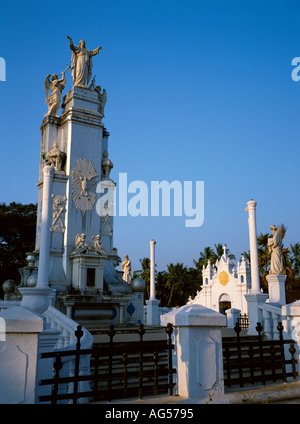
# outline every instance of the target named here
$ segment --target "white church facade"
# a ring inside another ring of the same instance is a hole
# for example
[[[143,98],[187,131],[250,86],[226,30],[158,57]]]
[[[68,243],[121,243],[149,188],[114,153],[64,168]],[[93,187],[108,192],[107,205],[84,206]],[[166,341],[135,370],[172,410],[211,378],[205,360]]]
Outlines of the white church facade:
[[[201,289],[190,303],[199,304],[224,314],[227,309],[233,308],[239,310],[241,314],[248,314],[248,308],[245,296],[251,290],[251,279],[250,266],[243,257],[236,265],[232,262],[226,253],[226,246],[224,246],[224,253],[218,262],[213,266],[209,260],[206,268],[203,266],[203,282]]]

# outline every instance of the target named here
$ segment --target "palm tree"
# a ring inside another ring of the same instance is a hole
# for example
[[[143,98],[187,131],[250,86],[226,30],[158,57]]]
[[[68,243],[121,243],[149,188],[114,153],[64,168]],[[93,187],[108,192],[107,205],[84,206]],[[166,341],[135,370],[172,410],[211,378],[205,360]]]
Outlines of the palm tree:
[[[203,252],[200,252],[200,255],[198,261],[193,260],[197,270],[202,273],[203,266],[206,268],[209,260],[213,264],[216,262],[217,258],[216,254],[211,247],[205,247]]]
[[[246,262],[247,261],[250,265],[250,251],[245,251],[241,253],[241,257],[243,256]]]
[[[187,267],[182,264],[184,263],[179,263],[175,264],[171,263],[167,266],[168,270],[166,282],[166,288],[170,290],[169,298],[168,300],[167,307],[170,307],[172,302],[176,306],[178,306],[178,300],[184,296],[184,298],[188,297],[188,291],[186,290],[187,276],[188,272]],[[175,292],[176,296],[176,299],[172,299]]]
[[[167,272],[165,271],[158,271],[156,275],[156,282],[155,286],[156,296],[160,301],[160,306],[165,307],[163,306],[167,306],[168,300],[169,299],[168,290],[166,287],[167,279]]]
[[[137,277],[141,277],[145,282],[145,297],[149,298],[150,296],[150,259],[146,257],[143,257],[145,258],[139,260],[141,265],[142,269],[134,272],[133,278]]]
[[[291,256],[290,260],[295,273],[295,277],[297,277],[299,276],[300,266],[300,244],[299,242],[292,245],[291,243],[290,248]]]
[[[260,233],[257,238],[258,255],[258,259],[260,275],[260,284],[262,288],[266,291],[268,287],[268,283],[266,279],[267,274],[268,276],[268,271],[270,263],[270,255],[268,247],[268,239],[272,236],[268,233]]]

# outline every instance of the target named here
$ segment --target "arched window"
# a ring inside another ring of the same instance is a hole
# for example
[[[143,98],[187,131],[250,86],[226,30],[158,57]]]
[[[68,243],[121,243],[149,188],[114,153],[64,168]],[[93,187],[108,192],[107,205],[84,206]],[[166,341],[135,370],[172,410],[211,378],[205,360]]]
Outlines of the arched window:
[[[219,301],[219,312],[223,314],[225,314],[225,312],[226,310],[231,308],[231,301],[229,295],[225,293],[224,293],[220,296]]]

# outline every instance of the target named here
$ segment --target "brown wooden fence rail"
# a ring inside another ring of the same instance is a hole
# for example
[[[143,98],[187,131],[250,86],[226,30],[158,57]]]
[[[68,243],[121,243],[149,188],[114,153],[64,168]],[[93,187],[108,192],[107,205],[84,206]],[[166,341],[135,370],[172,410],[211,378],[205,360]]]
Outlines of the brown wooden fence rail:
[[[295,354],[296,350],[292,339],[287,340],[283,339],[283,327],[281,322],[278,323],[279,340],[266,340],[263,336],[263,328],[259,322],[256,328],[257,336],[240,337],[241,327],[237,321],[235,328],[236,337],[232,338],[223,338],[223,357],[224,379],[224,385],[228,387],[236,386],[243,387],[247,384],[251,384],[260,383],[265,385],[267,381],[275,382],[280,381],[287,382],[287,378],[291,377],[296,380],[297,375]]]
[[[144,340],[145,329],[142,323],[136,331],[139,337],[139,341],[115,342],[114,337],[118,331],[112,325],[106,333],[109,338],[109,343],[97,343],[90,349],[80,349],[80,339],[83,333],[80,325],[75,333],[77,340],[76,349],[56,352],[42,353],[40,358],[55,358],[53,374],[53,378],[39,381],[41,386],[52,385],[51,394],[39,396],[40,402],[50,402],[55,405],[58,401],[71,400],[76,405],[78,398],[87,398],[91,401],[111,400],[124,398],[135,397],[141,398],[146,395],[156,395],[166,393],[173,396],[173,375],[176,371],[172,365],[172,350],[174,346],[171,339],[173,328],[169,323],[165,329],[167,335],[164,340]],[[75,357],[74,376],[60,376],[63,357]],[[80,375],[80,359],[81,355],[90,355],[90,375]],[[80,391],[81,382],[89,382],[91,390],[87,391]],[[60,393],[60,385],[68,385],[67,393]]]

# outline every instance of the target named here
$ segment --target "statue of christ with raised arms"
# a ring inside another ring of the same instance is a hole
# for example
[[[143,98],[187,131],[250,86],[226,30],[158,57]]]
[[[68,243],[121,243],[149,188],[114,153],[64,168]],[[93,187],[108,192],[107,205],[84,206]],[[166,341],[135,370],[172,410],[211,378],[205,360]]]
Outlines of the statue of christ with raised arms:
[[[71,68],[73,79],[73,85],[76,86],[87,87],[90,80],[92,76],[92,69],[93,65],[92,61],[92,57],[98,54],[100,49],[103,49],[103,47],[99,47],[94,50],[87,50],[84,39],[79,42],[79,46],[74,46],[71,37],[67,36],[69,40],[70,44],[70,48],[72,51],[72,64]]]

